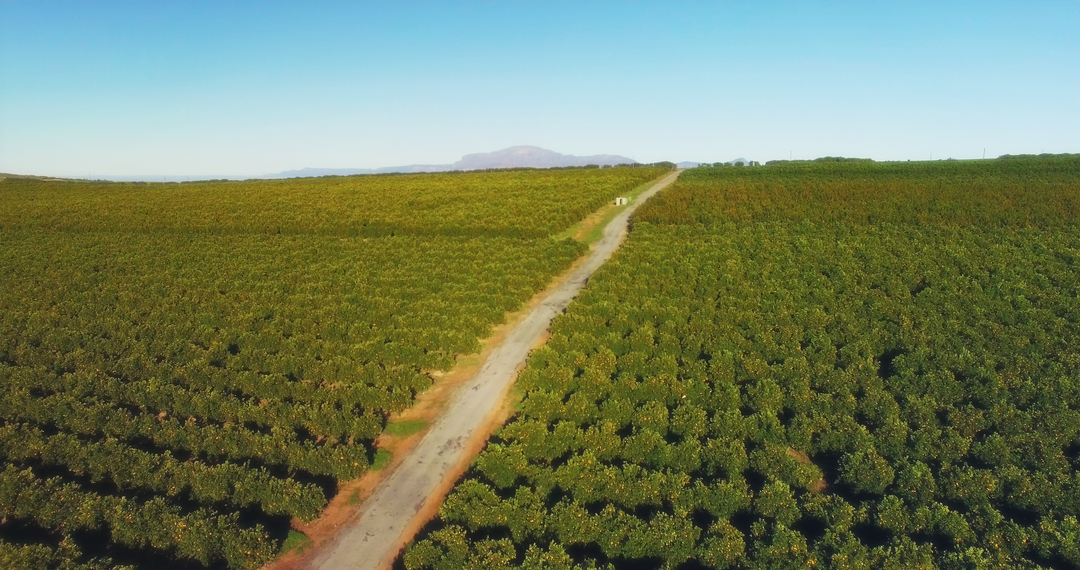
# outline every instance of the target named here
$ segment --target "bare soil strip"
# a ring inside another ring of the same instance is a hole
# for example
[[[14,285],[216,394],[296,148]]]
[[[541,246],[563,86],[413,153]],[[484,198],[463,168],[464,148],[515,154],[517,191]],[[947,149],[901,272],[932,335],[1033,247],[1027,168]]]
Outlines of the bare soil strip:
[[[561,312],[585,285],[588,279],[610,256],[625,238],[629,217],[639,204],[678,178],[678,170],[662,178],[610,221],[588,256],[542,298],[524,318],[498,344],[488,345],[487,357],[477,373],[450,396],[449,403],[433,421],[432,426],[416,444],[396,446],[394,462],[380,473],[380,481],[373,485],[366,477],[359,480],[355,493],[369,494],[360,506],[358,517],[338,517],[334,524],[344,528],[320,548],[317,543],[305,556],[280,561],[274,568],[317,568],[321,570],[377,570],[389,567],[402,549],[426,521],[430,520],[456,480],[480,451],[493,430],[502,424],[508,414],[506,395],[531,349],[542,343],[552,319]],[[438,390],[443,397],[448,396],[446,388]]]

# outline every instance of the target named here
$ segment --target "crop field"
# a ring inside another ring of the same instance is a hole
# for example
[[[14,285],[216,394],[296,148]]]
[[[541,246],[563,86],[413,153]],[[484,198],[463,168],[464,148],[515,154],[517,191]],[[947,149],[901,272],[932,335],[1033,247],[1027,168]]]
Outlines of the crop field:
[[[801,163],[692,169],[638,210],[629,239],[553,326],[551,340],[533,353],[518,382],[525,392],[520,411],[489,443],[403,561],[407,569],[504,568],[721,568],[766,569],[799,568],[1080,568],[1080,156],[937,163]]]
[[[457,356],[478,351],[480,339],[586,251],[583,243],[552,238],[614,197],[663,174],[664,168],[643,167],[171,184],[95,183],[10,179],[0,183],[0,567],[24,569],[191,568],[257,568],[277,555],[292,519],[315,519],[341,483],[366,472],[388,415],[407,408],[432,381],[426,372],[451,369]]]
[[[50,181],[6,180],[5,200],[14,206],[0,213],[0,228],[99,231],[176,231],[221,234],[241,233],[327,235],[343,237],[375,237],[399,235],[549,237],[577,222],[619,194],[660,175],[661,167],[622,167],[610,169],[535,170],[357,177],[332,177],[236,182],[223,181],[171,184],[74,183],[60,186]]]

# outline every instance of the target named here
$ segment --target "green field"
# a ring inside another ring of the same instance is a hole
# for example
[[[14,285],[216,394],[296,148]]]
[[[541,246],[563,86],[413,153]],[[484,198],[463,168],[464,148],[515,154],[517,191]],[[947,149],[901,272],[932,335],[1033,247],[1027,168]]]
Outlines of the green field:
[[[341,482],[362,475],[377,456],[372,442],[385,428],[388,414],[405,409],[432,381],[426,372],[450,369],[458,356],[478,351],[480,339],[586,251],[582,243],[552,238],[614,197],[664,173],[666,168],[642,167],[168,184],[97,183],[22,179],[0,179],[0,560],[4,568],[256,568],[274,557],[286,539],[291,519],[316,518]]]
[[[402,561],[409,570],[471,568],[852,568],[1080,568],[1080,157],[1061,156],[962,162],[910,163],[796,163],[689,170],[637,212],[629,239],[553,326],[550,342],[533,353],[518,382],[525,394],[521,412],[495,436]]]
[[[217,234],[290,234],[374,237],[398,235],[549,237],[578,222],[614,197],[658,176],[661,167],[620,167],[611,169],[521,170],[469,173],[306,178],[241,182],[221,181],[173,184],[119,183],[63,183],[26,179],[4,179],[5,210],[0,211],[0,228],[96,231],[171,231]]]

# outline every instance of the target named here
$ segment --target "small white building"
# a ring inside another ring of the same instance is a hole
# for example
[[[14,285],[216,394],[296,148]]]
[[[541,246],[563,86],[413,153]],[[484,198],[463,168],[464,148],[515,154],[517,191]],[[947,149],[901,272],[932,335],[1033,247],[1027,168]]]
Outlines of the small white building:
[[[618,206],[624,205],[628,204],[629,199],[626,197],[617,197],[615,200],[615,205]]]

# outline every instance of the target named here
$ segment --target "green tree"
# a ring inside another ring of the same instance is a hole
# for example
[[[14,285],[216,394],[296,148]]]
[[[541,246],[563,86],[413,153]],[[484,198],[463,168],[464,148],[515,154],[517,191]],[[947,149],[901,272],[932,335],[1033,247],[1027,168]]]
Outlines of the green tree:
[[[882,494],[893,482],[895,473],[889,463],[872,449],[845,454],[841,460],[839,480],[857,492],[873,494]]]

